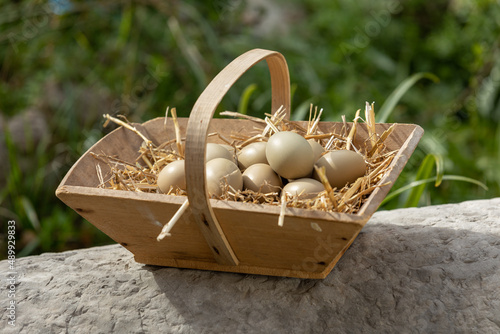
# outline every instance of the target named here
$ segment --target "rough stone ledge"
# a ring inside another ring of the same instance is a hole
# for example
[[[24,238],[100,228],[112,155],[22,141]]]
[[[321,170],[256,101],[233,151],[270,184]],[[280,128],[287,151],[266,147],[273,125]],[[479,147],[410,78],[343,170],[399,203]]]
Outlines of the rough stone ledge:
[[[7,325],[7,291],[3,289],[0,330],[5,333],[224,333],[500,333],[500,198],[429,207],[377,212],[328,277],[323,280],[306,280],[145,266],[135,262],[129,252],[117,245],[27,257],[17,260],[18,282],[16,286],[16,328]],[[0,273],[8,272],[7,261],[1,261]]]

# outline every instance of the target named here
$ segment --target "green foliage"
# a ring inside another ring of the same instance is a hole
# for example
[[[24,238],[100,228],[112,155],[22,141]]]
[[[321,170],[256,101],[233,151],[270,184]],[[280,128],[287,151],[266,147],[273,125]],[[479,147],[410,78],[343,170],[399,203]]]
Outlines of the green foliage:
[[[111,241],[54,197],[54,191],[65,173],[88,148],[113,128],[102,129],[102,113],[123,114],[131,121],[140,122],[163,115],[167,106],[176,107],[179,115],[185,117],[208,82],[230,61],[243,52],[256,47],[281,51],[287,59],[292,81],[292,120],[306,119],[311,102],[324,110],[323,121],[339,121],[344,114],[349,120],[367,100],[381,106],[377,119],[420,124],[425,130],[424,137],[382,208],[445,203],[500,196],[500,38],[500,7],[495,1],[358,1],[340,0],[246,1],[242,0],[114,2],[106,1],[0,1],[0,111],[3,121],[0,143],[9,162],[7,176],[0,180],[0,214],[3,219],[16,219],[22,255],[102,244]],[[265,64],[258,64],[237,82],[222,101],[219,110],[238,110],[261,117],[271,106],[270,81]],[[42,111],[49,128],[43,140],[27,132],[10,134],[5,130],[10,119],[30,108]],[[424,186],[441,178],[443,182],[437,187]],[[18,145],[19,137],[27,138],[27,147]],[[431,176],[437,165],[437,176]]]
[[[257,85],[256,84],[252,84],[247,87],[246,87],[241,96],[240,101],[238,105],[238,109],[237,111],[242,114],[247,114],[248,110],[248,105],[252,94],[256,91],[257,87]]]
[[[377,114],[376,121],[378,123],[386,123],[390,115],[399,101],[408,90],[419,80],[425,78],[438,82],[439,80],[436,76],[431,73],[416,73],[403,81],[388,97],[380,109]]]
[[[401,187],[387,195],[382,202],[382,206],[383,205],[394,198],[398,196],[404,192],[410,190],[415,190],[420,191],[421,187],[429,183],[434,183],[436,184],[438,180],[438,175],[433,177],[424,179],[418,179],[402,187]],[[478,186],[484,189],[484,190],[488,190],[487,186],[481,182],[477,180],[471,178],[455,175],[442,175],[441,180],[461,181],[470,183]],[[416,206],[421,199],[419,195],[418,197],[414,197],[417,202],[415,203],[412,201],[407,201],[408,204],[404,207],[409,207]]]
[[[435,185],[436,187],[440,185],[442,181],[443,177],[443,161],[441,155],[432,154],[428,154],[424,159],[421,164],[416,174],[415,181],[418,181],[430,178],[433,171],[434,165],[436,165],[436,180]],[[414,207],[418,206],[419,201],[423,193],[425,188],[425,184],[422,184],[413,188],[406,201],[405,207]]]
[[[478,180],[458,175],[444,175],[443,159],[441,155],[435,154],[428,154],[422,161],[416,173],[415,180],[389,193],[383,201],[382,205],[406,191],[411,190],[405,202],[404,207],[415,207],[419,205],[422,200],[422,196],[428,183],[434,182],[434,186],[436,187],[440,186],[443,180],[462,181],[477,185],[485,190],[489,190],[487,186]],[[435,166],[436,170],[436,176],[431,177]]]

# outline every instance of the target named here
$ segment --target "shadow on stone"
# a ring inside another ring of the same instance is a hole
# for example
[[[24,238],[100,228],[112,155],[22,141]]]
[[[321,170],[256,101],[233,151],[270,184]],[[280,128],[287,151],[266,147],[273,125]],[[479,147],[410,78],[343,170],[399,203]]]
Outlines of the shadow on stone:
[[[318,333],[335,329],[336,332],[357,333],[369,332],[374,330],[386,332],[421,332],[446,333],[453,329],[467,332],[474,329],[484,333],[496,331],[500,328],[500,264],[500,242],[497,235],[479,233],[468,230],[426,226],[422,224],[408,225],[377,223],[366,227],[327,278],[323,280],[310,280],[211,272],[146,266],[142,267],[151,273],[167,301],[175,307],[184,324],[195,330],[242,332],[248,331],[294,333]]]

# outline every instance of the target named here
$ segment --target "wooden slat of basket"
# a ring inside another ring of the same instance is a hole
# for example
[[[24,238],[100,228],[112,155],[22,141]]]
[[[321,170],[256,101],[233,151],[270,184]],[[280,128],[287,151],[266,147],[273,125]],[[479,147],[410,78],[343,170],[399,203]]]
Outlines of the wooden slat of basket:
[[[239,77],[255,64],[265,59],[268,65],[271,77],[272,89],[272,112],[276,111],[279,107],[284,107],[288,116],[290,105],[290,86],[288,69],[284,57],[278,52],[259,49],[254,49],[238,57],[222,70],[210,83],[197,100],[191,112],[187,128],[185,161],[186,181],[190,210],[193,217],[213,252],[214,257],[218,263],[226,265],[237,265],[238,261],[210,205],[205,173],[205,157],[208,129],[212,118],[218,105],[231,86],[236,82]]]

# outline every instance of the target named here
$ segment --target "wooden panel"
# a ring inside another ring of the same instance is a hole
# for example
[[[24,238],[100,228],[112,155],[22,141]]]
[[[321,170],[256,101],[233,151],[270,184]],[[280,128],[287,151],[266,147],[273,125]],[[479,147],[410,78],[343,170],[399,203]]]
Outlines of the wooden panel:
[[[278,227],[278,215],[255,212],[251,214],[241,214],[237,212],[228,210],[214,210],[218,219],[241,263],[248,265],[255,264],[262,267],[279,268],[291,268],[298,270],[305,269],[312,272],[321,272],[349,242],[354,234],[358,233],[362,225],[353,223],[336,222],[287,216],[283,227]]]
[[[58,189],[58,195],[68,206],[72,207],[81,215],[109,236],[140,258],[171,258],[177,260],[190,260],[215,263],[210,249],[188,213],[179,221],[171,231],[172,235],[161,242],[155,240],[163,226],[181,205],[183,197],[95,189],[82,187],[65,186]],[[299,217],[292,215],[292,209],[285,220],[285,226],[281,227],[277,225],[278,213],[268,214],[264,205],[252,205],[250,209],[244,213],[229,206],[217,207],[221,201],[215,201],[215,213],[221,223],[230,243],[237,253],[242,265],[282,270],[286,275],[289,268],[295,271],[304,271],[308,273],[321,273],[348,244],[361,228],[361,221],[349,223]],[[203,265],[194,268],[202,269],[207,265]],[[178,266],[177,262],[169,265]]]
[[[189,213],[185,214],[175,226],[175,237],[170,237],[159,243],[156,239],[163,225],[167,223],[181,205],[185,197],[181,197],[153,194],[149,194],[111,190],[92,189],[86,188],[66,186],[59,188],[57,195],[61,200],[102,231],[136,255],[148,255],[186,259],[193,259],[207,261],[213,261],[212,253],[197,227],[189,217]],[[157,197],[168,197],[163,200]]]

